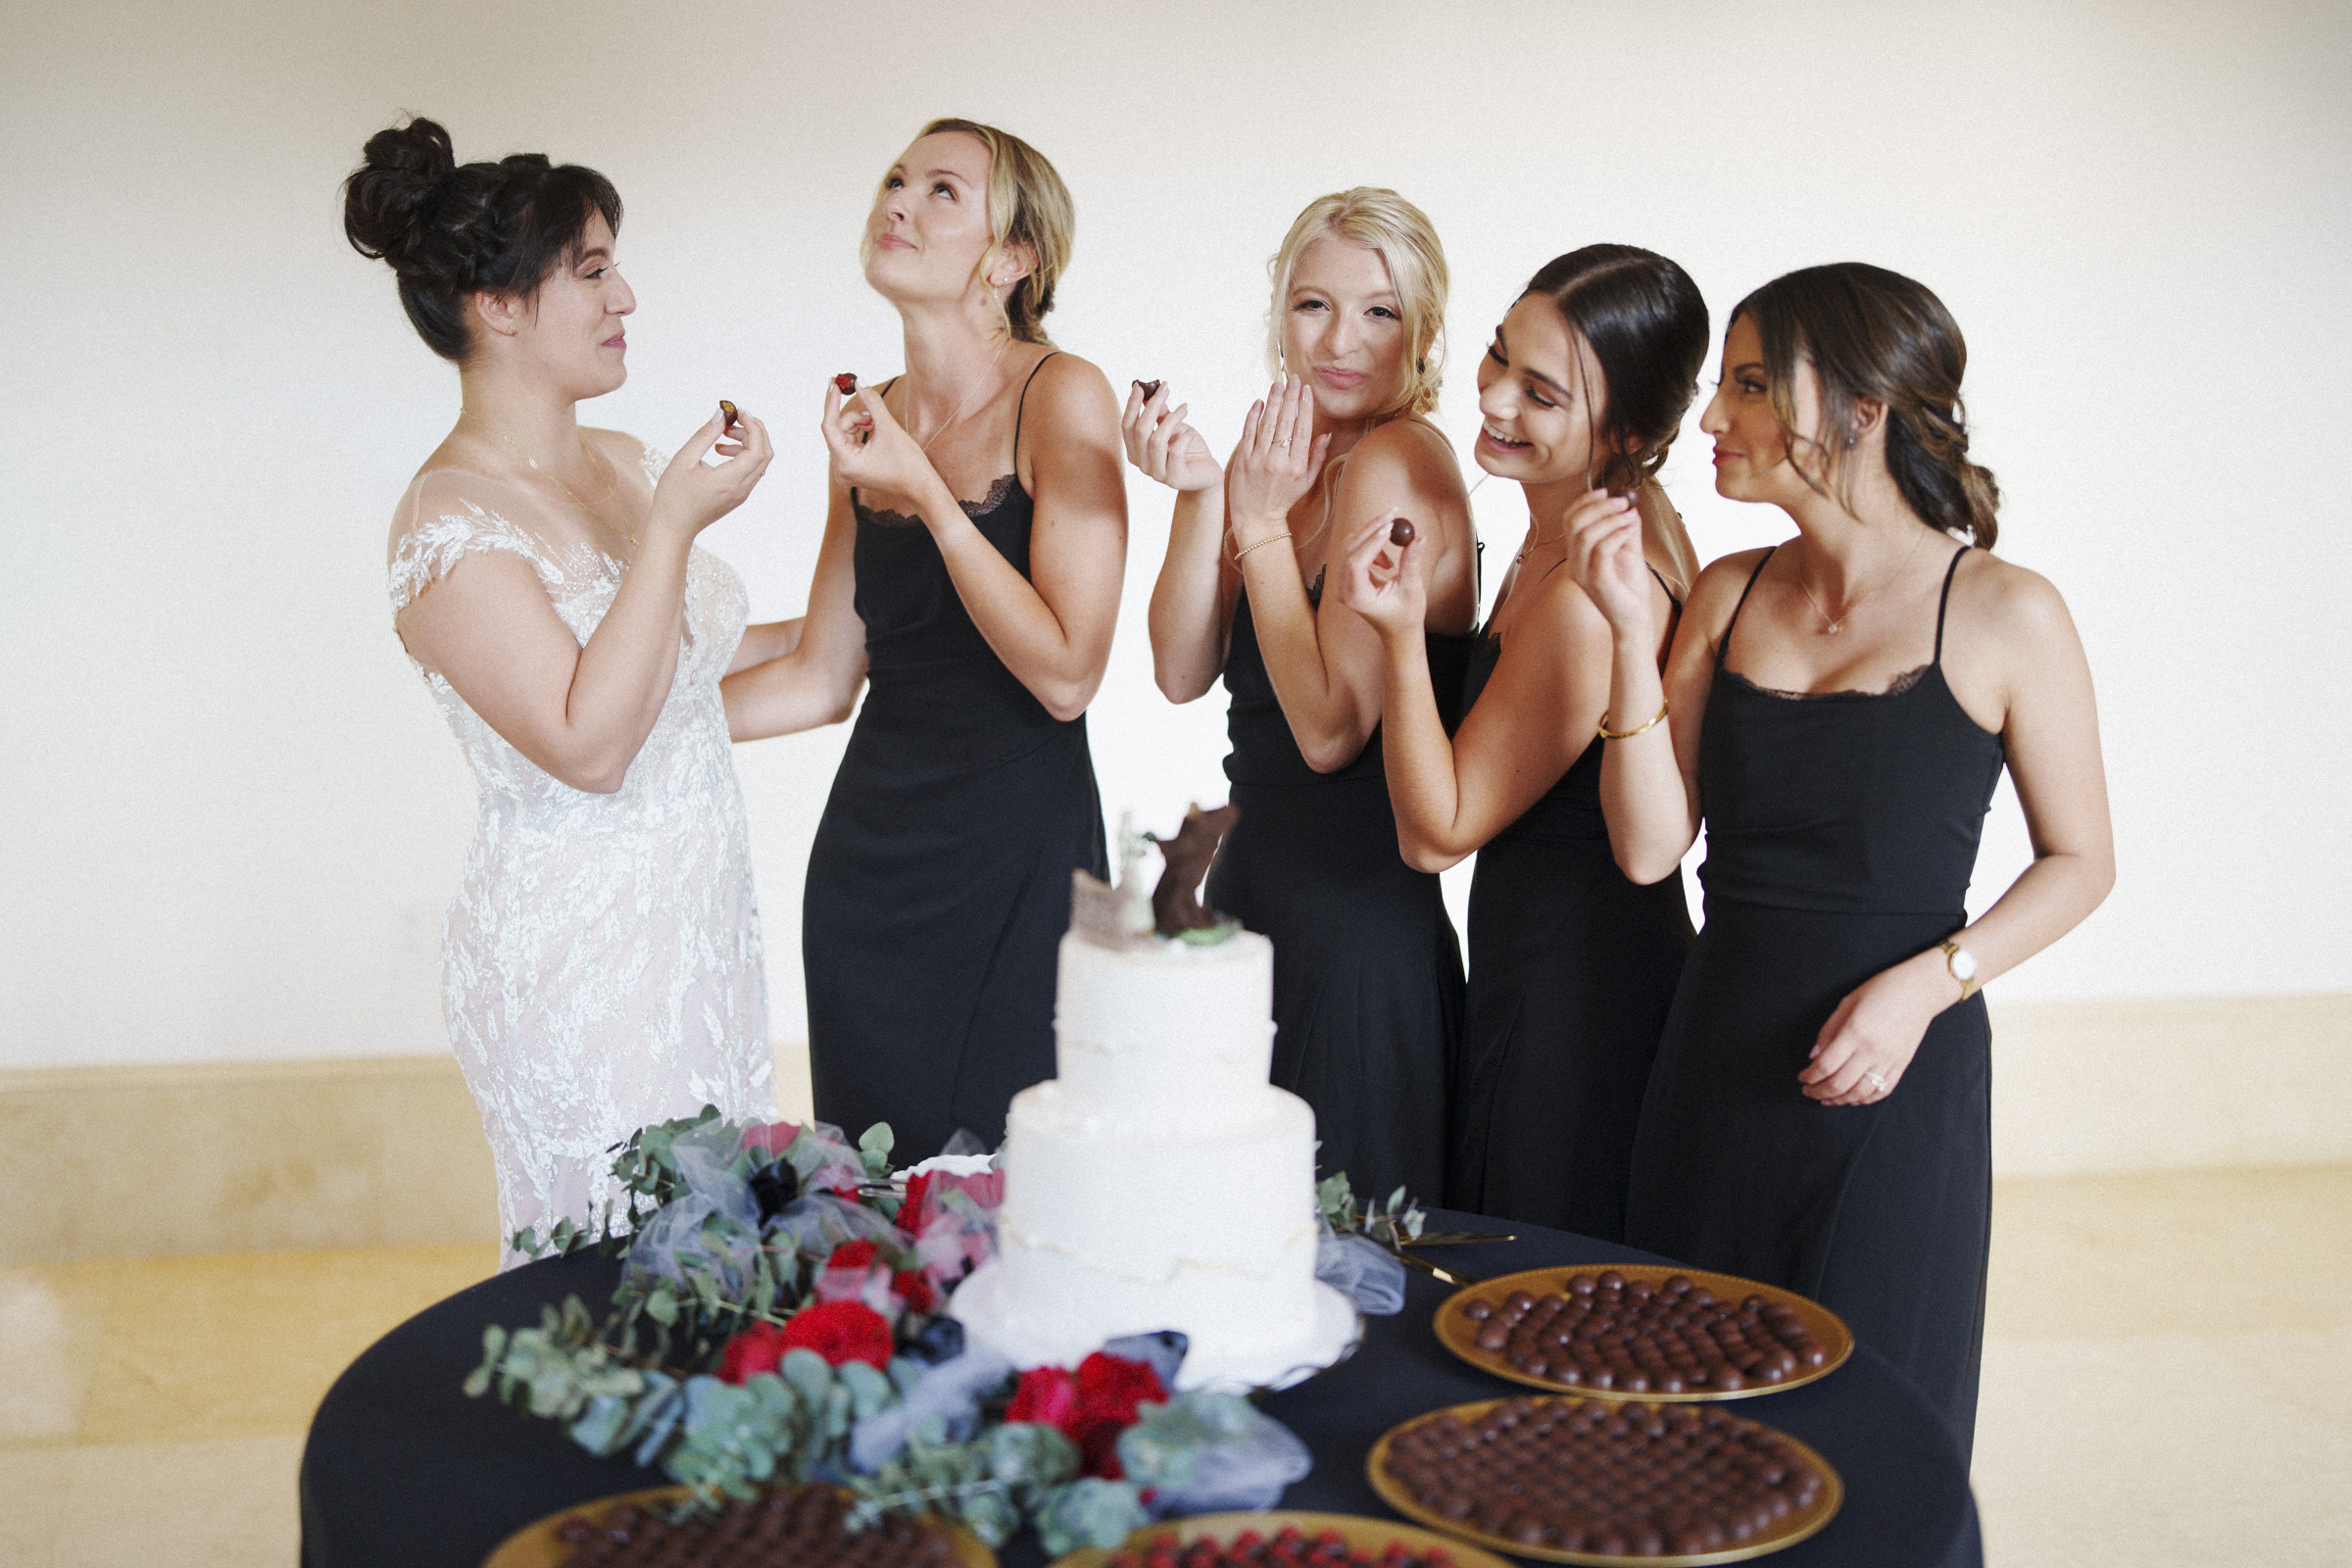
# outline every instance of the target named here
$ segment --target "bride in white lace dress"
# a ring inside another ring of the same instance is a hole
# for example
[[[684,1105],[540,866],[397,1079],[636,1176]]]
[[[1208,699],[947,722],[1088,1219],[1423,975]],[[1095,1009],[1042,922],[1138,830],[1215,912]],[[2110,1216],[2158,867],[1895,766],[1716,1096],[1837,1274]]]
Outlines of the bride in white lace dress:
[[[355,247],[393,265],[412,322],[462,372],[463,414],[403,495],[390,532],[390,592],[396,629],[463,748],[479,789],[480,814],[444,933],[444,1001],[453,1046],[483,1116],[497,1170],[505,1267],[524,1260],[511,1239],[566,1218],[590,1225],[612,1203],[609,1148],[640,1125],[715,1103],[731,1119],[772,1115],[764,976],[745,820],[718,682],[731,668],[784,652],[798,623],[746,628],[747,596],[735,572],[692,541],[750,493],[772,456],[762,424],[714,416],[668,465],[629,435],[578,427],[573,404],[620,385],[632,295],[612,262],[619,199],[595,172],[529,157],[457,167],[442,128],[422,120],[376,135],[347,188],[346,228]]]

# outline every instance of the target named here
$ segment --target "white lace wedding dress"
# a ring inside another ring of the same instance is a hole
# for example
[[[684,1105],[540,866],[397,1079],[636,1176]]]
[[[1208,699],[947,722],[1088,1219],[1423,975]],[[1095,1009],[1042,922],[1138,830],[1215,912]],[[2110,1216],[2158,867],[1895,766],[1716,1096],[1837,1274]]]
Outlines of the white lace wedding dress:
[[[771,1117],[771,1065],[761,947],[743,806],[718,686],[747,622],[747,592],[729,565],[697,547],[689,559],[686,636],[665,706],[615,794],[583,793],[553,778],[507,743],[436,673],[418,667],[476,776],[481,810],[444,929],[443,1003],[454,1049],[485,1123],[498,1176],[503,1268],[525,1261],[511,1241],[525,1226],[543,1237],[560,1217],[591,1225],[608,1206],[626,1212],[610,1177],[611,1147],[642,1125],[715,1104],[731,1119]],[[585,546],[563,552],[484,506],[465,502],[418,510],[393,551],[389,590],[394,613],[471,552],[506,551],[530,564],[566,627],[584,645],[618,591],[623,564]],[[648,452],[645,470],[658,477],[662,459]]]

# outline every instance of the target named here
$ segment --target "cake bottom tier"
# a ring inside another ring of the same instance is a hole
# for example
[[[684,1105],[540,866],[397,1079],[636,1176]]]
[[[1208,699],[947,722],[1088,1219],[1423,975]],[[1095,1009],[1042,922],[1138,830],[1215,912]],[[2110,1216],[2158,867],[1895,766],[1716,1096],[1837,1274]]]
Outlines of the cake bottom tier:
[[[977,1269],[956,1292],[948,1307],[975,1340],[995,1348],[1021,1368],[1043,1365],[1072,1366],[1111,1338],[1176,1328],[1191,1342],[1177,1377],[1177,1390],[1210,1389],[1237,1393],[1289,1387],[1345,1358],[1360,1341],[1361,1315],[1344,1295],[1311,1279],[1297,1311],[1278,1317],[1262,1311],[1221,1309],[1208,1313],[1170,1311],[1166,1299],[1140,1298],[1120,1280],[1108,1291],[1098,1291],[1076,1270],[1067,1275],[1074,1288],[1054,1301],[1039,1301],[1014,1289],[1003,1254]]]

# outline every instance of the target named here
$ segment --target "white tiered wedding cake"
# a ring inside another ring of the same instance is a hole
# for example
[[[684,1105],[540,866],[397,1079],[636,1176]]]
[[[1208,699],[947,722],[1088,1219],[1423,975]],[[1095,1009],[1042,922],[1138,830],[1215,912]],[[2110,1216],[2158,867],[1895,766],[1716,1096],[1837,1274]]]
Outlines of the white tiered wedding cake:
[[[1058,1078],[1024,1090],[1011,1102],[1003,1157],[1005,1185],[995,1257],[958,1288],[949,1308],[974,1336],[1024,1365],[1072,1364],[1111,1337],[1175,1328],[1190,1338],[1179,1389],[1281,1386],[1339,1358],[1357,1332],[1350,1301],[1315,1279],[1314,1114],[1301,1099],[1270,1086],[1272,947],[1263,937],[1240,931],[1208,946],[1153,936],[1103,939],[1073,928],[1060,944],[1056,1020]]]

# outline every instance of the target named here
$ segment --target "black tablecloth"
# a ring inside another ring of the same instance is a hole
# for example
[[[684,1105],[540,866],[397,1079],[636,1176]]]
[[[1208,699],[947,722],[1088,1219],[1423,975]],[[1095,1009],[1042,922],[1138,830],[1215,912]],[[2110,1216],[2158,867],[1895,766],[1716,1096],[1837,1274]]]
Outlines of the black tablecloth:
[[[481,1358],[484,1327],[535,1324],[541,1307],[575,1293],[601,1315],[618,1274],[617,1260],[586,1255],[533,1264],[472,1287],[410,1319],[364,1353],[330,1389],[312,1426],[301,1469],[302,1561],[310,1568],[473,1568],[514,1530],[577,1501],[665,1482],[623,1458],[597,1460],[572,1444],[557,1424],[520,1415],[489,1398],[466,1399],[459,1385]],[[1813,1446],[1840,1473],[1846,1491],[1842,1510],[1821,1534],[1772,1558],[1775,1568],[1962,1568],[1983,1562],[1977,1517],[1958,1445],[1924,1398],[1877,1353],[1861,1346],[1845,1365],[1817,1384],[1739,1403],[1738,1413],[1778,1427]],[[1362,1466],[1372,1442],[1398,1421],[1442,1405],[1525,1392],[1458,1362],[1436,1342],[1431,1317],[1450,1289],[1416,1273],[1402,1314],[1369,1320],[1365,1344],[1349,1361],[1263,1403],[1313,1449],[1315,1470],[1284,1494],[1283,1507],[1393,1517],[1371,1491]],[[1458,1272],[1486,1276],[1540,1266],[1661,1261],[1631,1250],[1515,1223],[1516,1243],[1444,1249],[1437,1256]],[[1036,1568],[1044,1557],[1027,1531],[1000,1554],[1005,1568]],[[1432,1228],[1495,1229],[1495,1222],[1437,1211]]]

